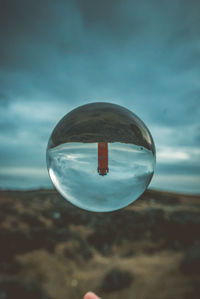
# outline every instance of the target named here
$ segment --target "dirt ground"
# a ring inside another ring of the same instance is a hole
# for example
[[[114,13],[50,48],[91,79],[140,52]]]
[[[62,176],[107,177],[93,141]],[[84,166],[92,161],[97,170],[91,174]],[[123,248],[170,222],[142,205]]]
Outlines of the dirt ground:
[[[0,299],[37,299],[81,299],[87,291],[95,291],[102,299],[189,299],[200,299],[200,197],[149,190],[144,193],[141,198],[125,209],[110,213],[92,213],[81,210],[73,206],[66,201],[54,190],[37,190],[33,191],[0,191]]]

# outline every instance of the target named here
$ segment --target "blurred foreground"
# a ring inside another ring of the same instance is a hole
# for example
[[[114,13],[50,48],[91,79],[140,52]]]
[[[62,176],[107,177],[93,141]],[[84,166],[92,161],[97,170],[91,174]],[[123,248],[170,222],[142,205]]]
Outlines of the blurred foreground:
[[[86,292],[92,290],[104,299],[119,299],[123,298],[130,299],[195,299],[200,298],[200,197],[181,195],[149,190],[145,192],[143,196],[130,206],[120,211],[109,213],[90,213],[79,209],[69,204],[55,190],[38,190],[36,191],[0,191],[0,299],[41,299],[81,299]]]

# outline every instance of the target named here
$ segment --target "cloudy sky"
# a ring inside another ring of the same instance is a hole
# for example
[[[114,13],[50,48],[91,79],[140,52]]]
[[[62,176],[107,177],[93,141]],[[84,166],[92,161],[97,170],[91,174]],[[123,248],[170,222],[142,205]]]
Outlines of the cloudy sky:
[[[138,198],[144,191],[152,176],[155,159],[151,151],[132,144],[123,144],[119,142],[109,143],[108,148],[108,166],[109,170],[107,176],[100,176],[97,170],[98,164],[98,145],[95,143],[86,143],[70,142],[72,143],[62,144],[48,151],[48,160],[49,172],[57,190],[67,199],[72,203],[79,207],[92,211],[112,211],[123,207],[129,204]]]
[[[0,172],[0,188],[32,188],[52,186],[46,170],[45,154],[47,142],[52,130],[60,118],[77,106],[92,102],[101,101],[119,104],[131,110],[143,120],[152,133],[157,148],[157,168],[150,187],[160,189],[191,193],[200,193],[200,46],[200,2],[196,0],[135,0],[0,0]]]

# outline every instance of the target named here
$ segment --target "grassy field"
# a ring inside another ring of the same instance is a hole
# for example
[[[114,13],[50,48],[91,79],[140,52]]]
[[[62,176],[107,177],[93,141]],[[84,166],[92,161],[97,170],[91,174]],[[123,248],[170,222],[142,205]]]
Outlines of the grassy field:
[[[110,213],[90,213],[76,208],[68,203],[55,190],[37,190],[35,191],[0,191],[0,299],[21,298],[37,299],[44,298],[65,299],[81,299],[86,292],[91,290],[97,293],[103,299],[119,298],[134,299],[200,299],[200,197],[149,190],[145,192],[141,198],[125,209]]]

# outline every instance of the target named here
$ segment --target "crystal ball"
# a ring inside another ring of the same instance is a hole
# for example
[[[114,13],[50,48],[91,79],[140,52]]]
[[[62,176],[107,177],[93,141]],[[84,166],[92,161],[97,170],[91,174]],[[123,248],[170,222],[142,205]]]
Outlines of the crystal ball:
[[[107,212],[117,210],[126,206],[133,202],[146,190],[153,176],[156,158],[154,141],[148,129],[141,119],[129,110],[121,106],[115,104],[104,102],[98,102],[80,106],[67,114],[59,121],[53,130],[48,143],[46,154],[48,171],[51,179],[55,187],[63,197],[77,207],[90,211],[97,212]]]

